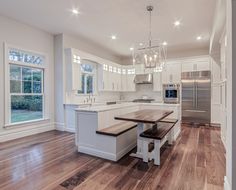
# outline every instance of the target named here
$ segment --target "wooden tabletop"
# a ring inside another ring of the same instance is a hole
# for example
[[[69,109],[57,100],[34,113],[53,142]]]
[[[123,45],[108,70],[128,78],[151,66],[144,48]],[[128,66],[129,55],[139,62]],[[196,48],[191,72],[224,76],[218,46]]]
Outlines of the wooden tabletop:
[[[167,110],[149,109],[144,109],[146,110],[141,110],[134,112],[129,113],[124,115],[114,117],[118,120],[131,121],[139,123],[149,123],[154,124],[158,123],[158,122],[166,117],[172,113],[174,112],[172,111]]]

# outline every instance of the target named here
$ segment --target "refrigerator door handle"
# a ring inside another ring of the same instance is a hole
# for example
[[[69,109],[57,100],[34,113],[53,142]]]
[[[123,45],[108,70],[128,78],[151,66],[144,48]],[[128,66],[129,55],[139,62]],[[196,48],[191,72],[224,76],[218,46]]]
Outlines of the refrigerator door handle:
[[[193,89],[192,87],[193,91],[193,96],[192,101],[193,99],[192,104],[193,108],[195,108],[195,80],[193,83]]]
[[[195,82],[195,95],[196,93],[195,98],[195,107],[197,110],[198,106],[198,84],[199,83]]]

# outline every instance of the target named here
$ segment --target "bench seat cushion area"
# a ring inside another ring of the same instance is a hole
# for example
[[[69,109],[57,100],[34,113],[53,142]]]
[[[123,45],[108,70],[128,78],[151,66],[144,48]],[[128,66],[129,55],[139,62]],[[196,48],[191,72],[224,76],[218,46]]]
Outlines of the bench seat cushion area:
[[[124,121],[126,122],[121,122],[117,124],[110,126],[110,127],[99,130],[96,131],[97,134],[108,135],[108,136],[112,136],[116,137],[136,127],[137,127],[137,123],[131,122]]]
[[[168,121],[164,121],[158,122],[157,126],[155,125],[151,128],[147,130],[140,134],[141,137],[153,139],[162,140],[174,126],[177,122],[179,120],[172,120],[172,122]]]

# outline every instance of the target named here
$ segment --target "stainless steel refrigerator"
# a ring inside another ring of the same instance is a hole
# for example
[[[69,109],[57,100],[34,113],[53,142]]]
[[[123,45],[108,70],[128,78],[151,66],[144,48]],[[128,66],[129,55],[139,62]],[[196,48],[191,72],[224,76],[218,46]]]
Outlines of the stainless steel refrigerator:
[[[211,119],[211,72],[209,71],[197,71],[195,72],[183,72],[181,77],[182,85],[182,122],[191,123],[202,124],[209,124]]]

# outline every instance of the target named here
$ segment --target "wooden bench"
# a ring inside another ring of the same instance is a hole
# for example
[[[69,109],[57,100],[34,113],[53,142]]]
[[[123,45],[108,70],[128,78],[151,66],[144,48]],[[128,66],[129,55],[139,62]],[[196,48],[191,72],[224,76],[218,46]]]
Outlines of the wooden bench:
[[[142,137],[143,143],[143,161],[148,163],[149,159],[154,159],[154,164],[156,165],[160,165],[160,149],[163,144],[164,144],[167,140],[169,144],[172,144],[173,143],[174,135],[173,128],[178,121],[179,120],[171,120],[167,119],[160,122],[159,122],[151,128],[145,131],[140,134],[140,137]],[[154,143],[154,148],[152,152],[149,152],[149,145],[150,143]]]
[[[133,122],[125,121],[126,122],[121,122],[119,123],[106,128],[101,129],[96,131],[97,134],[106,135],[116,137],[136,127],[137,127],[137,123]]]

